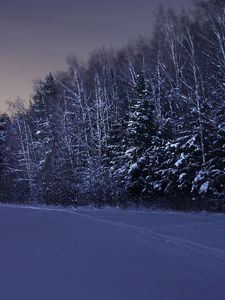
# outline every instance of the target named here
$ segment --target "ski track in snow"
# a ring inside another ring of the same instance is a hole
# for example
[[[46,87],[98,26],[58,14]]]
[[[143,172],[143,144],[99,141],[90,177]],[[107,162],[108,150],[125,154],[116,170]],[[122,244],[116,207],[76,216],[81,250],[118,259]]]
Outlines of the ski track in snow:
[[[122,233],[130,237],[135,239],[143,244],[153,251],[158,252],[179,263],[191,270],[195,270],[198,274],[202,275],[209,280],[216,280],[220,285],[225,283],[225,250],[207,246],[184,239],[157,233],[147,228],[140,227],[119,222],[110,221],[97,217],[91,216],[85,213],[73,212],[77,215],[92,219],[112,226]]]
[[[119,233],[124,235],[129,238],[134,239],[145,246],[152,251],[159,253],[188,269],[195,272],[206,280],[216,282],[220,287],[224,285],[224,292],[225,290],[225,250],[208,246],[185,239],[159,233],[156,232],[157,229],[168,228],[167,226],[151,227],[142,227],[115,221],[108,220],[103,217],[99,217],[88,214],[94,210],[85,210],[74,208],[70,209],[29,206],[9,205],[1,205],[6,207],[26,209],[43,210],[73,214],[82,218],[86,218],[90,220],[99,222],[110,226]],[[216,222],[195,223],[180,225],[169,226],[169,228],[182,228],[189,226],[193,227],[198,226],[202,226],[214,224],[224,224],[225,221],[214,221]]]

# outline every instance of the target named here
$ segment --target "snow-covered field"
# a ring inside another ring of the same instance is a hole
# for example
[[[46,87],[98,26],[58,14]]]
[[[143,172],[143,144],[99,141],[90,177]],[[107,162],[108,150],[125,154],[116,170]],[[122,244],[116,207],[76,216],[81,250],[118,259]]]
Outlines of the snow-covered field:
[[[5,300],[108,300],[162,300],[166,299],[193,300],[209,300],[225,299],[225,216],[217,214],[195,213],[179,213],[158,211],[152,212],[106,208],[101,210],[92,208],[68,209],[50,209],[6,206],[2,205],[0,209],[0,299]]]

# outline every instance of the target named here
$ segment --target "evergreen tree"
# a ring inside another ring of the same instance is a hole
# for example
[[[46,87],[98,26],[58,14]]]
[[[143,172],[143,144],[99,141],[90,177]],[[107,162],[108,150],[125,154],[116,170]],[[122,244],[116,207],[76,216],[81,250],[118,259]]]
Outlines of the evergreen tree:
[[[37,177],[37,182],[39,189],[39,198],[46,198],[46,195],[49,193],[47,185],[53,188],[52,181],[54,177],[50,177],[46,182],[46,173],[49,173],[49,168],[54,168],[57,162],[52,160],[51,158],[53,151],[56,151],[57,143],[56,139],[57,135],[56,128],[56,117],[57,101],[58,89],[54,79],[51,73],[44,79],[40,81],[37,87],[36,92],[33,97],[31,102],[31,106],[29,112],[31,119],[31,123],[33,135],[34,144],[38,166],[39,171]]]
[[[33,97],[31,102],[30,113],[32,119],[34,135],[34,140],[36,144],[37,151],[39,160],[40,163],[45,159],[46,155],[51,152],[53,146],[54,134],[54,112],[56,108],[57,104],[56,100],[57,94],[57,89],[56,84],[52,75],[53,74],[49,74],[42,82],[41,80]]]
[[[150,100],[149,93],[146,83],[142,74],[141,76],[137,75],[137,79],[133,89],[134,98],[131,100],[130,117],[128,124],[127,138],[129,149],[126,151],[128,159],[128,163],[126,165],[126,176],[125,174],[126,189],[133,195],[141,194],[140,193],[143,188],[144,184],[143,171],[145,163],[143,156],[144,152],[150,147],[153,137],[157,134],[157,130],[156,121],[154,115],[154,107]]]
[[[135,97],[131,100],[130,109],[130,118],[128,124],[128,142],[129,146],[138,149],[136,151],[146,149],[151,143],[151,137],[155,135],[157,131],[156,125],[156,121],[154,115],[154,107],[149,97],[149,93],[147,85],[144,79],[143,75],[137,75],[137,79],[135,84],[133,88],[133,97]]]

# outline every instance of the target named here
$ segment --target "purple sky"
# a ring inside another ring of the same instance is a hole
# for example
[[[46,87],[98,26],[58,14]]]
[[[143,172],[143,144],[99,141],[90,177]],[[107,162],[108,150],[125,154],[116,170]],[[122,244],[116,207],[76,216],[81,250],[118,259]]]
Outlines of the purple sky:
[[[154,13],[160,4],[173,7],[178,9],[191,7],[192,0],[109,0],[35,0],[9,0],[0,2],[0,110],[6,110],[5,101],[14,99],[18,96],[28,99],[32,91],[33,81],[51,72],[66,68],[65,59],[68,54],[73,53],[83,59],[87,58],[91,51],[104,45],[108,46],[112,45],[117,47],[125,44],[129,39],[134,38],[140,35],[146,36],[150,36],[152,28]]]

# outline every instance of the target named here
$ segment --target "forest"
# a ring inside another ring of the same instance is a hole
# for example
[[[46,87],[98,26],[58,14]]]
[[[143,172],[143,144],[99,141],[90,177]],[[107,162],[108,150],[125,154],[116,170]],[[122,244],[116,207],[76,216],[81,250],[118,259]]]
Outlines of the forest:
[[[197,1],[191,12],[178,13],[160,8],[157,14],[153,33],[149,38],[141,37],[118,49],[109,48],[100,48],[92,53],[87,62],[81,63],[73,54],[67,58],[67,71],[51,73],[35,84],[28,108],[22,99],[18,99],[9,103],[9,114],[0,113],[0,201],[6,203],[38,203],[50,205],[77,205],[92,204],[126,205],[130,204],[168,207],[182,209],[203,209],[217,211],[225,211],[225,2],[221,0]]]

